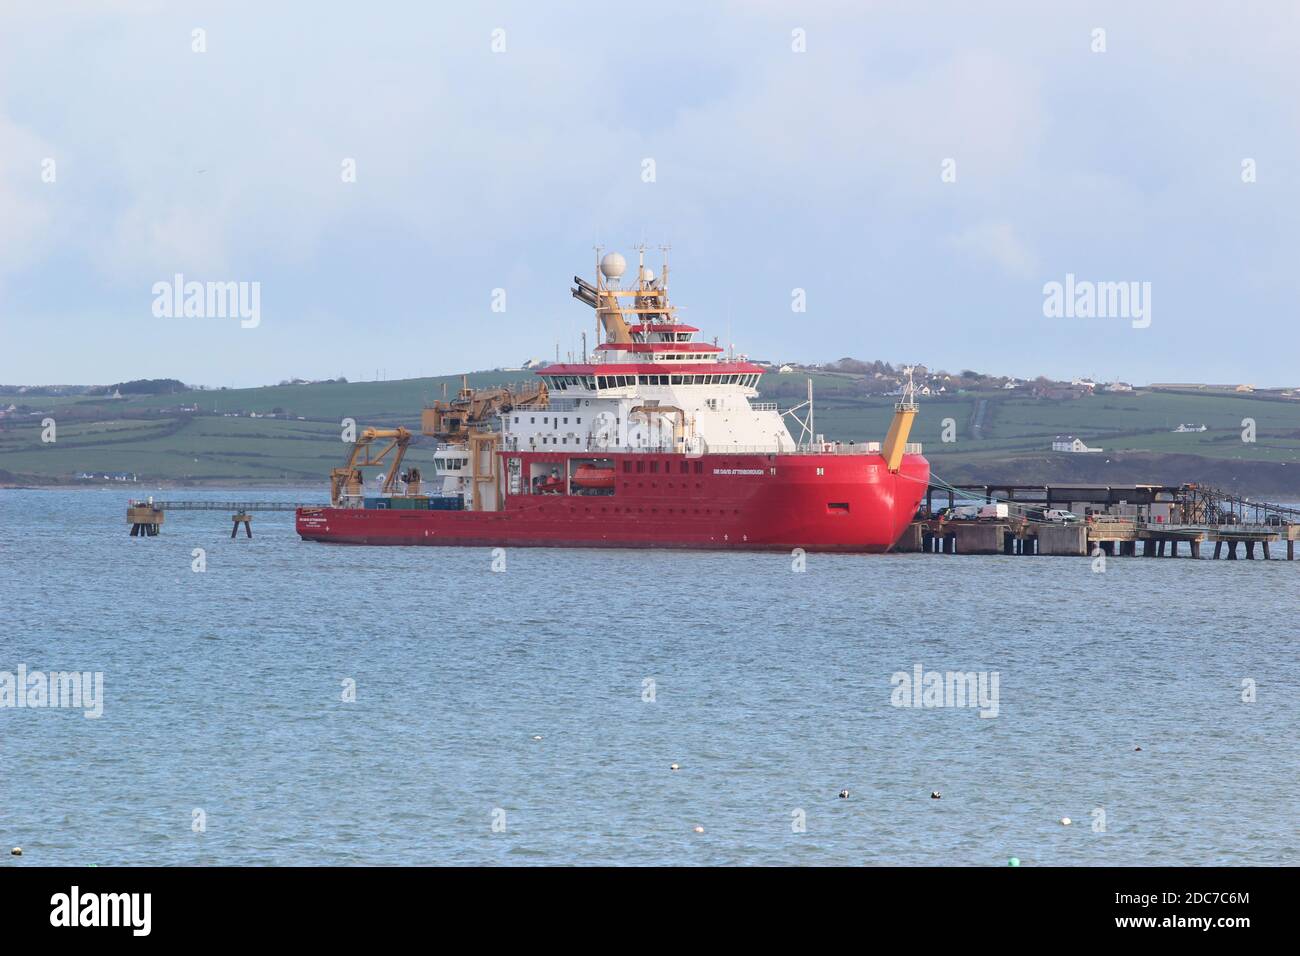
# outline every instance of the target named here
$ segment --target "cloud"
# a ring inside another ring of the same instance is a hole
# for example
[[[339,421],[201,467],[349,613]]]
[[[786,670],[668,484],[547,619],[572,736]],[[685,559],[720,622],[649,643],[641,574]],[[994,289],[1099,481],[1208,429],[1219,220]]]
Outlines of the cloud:
[[[154,0],[125,0],[84,13],[70,0],[0,10],[0,271],[21,329],[49,328],[49,316],[79,340],[147,312],[149,285],[178,271],[200,278],[261,280],[266,293],[262,336],[293,350],[300,374],[340,374],[338,336],[367,324],[346,352],[398,375],[492,365],[566,345],[591,318],[569,308],[563,279],[589,267],[592,243],[673,242],[676,288],[689,316],[713,336],[735,316],[737,341],[756,354],[789,350],[789,289],[803,286],[815,307],[800,319],[803,356],[901,357],[910,346],[906,328],[842,319],[867,288],[879,313],[923,311],[942,342],[957,299],[992,316],[1021,313],[1004,280],[1045,273],[1157,280],[1174,321],[1148,334],[1208,335],[1245,290],[1256,334],[1277,334],[1294,298],[1300,226],[1284,215],[1300,199],[1298,109],[1293,96],[1300,15],[1262,6],[1171,21],[1164,12],[1105,3],[1083,15],[1016,2],[989,13],[949,4],[939,16],[892,4],[733,2],[719,10],[670,0],[636,24],[635,55],[623,19],[520,3],[486,7],[394,3],[358,15],[349,5],[279,6],[237,0],[196,10]],[[257,380],[285,378],[276,350],[229,343],[210,327],[167,327],[187,367],[157,370],[204,382],[231,365]],[[137,377],[138,352],[106,332],[102,351],[61,355],[39,378]],[[1246,187],[1236,174],[1243,156],[1259,161],[1260,182]],[[509,287],[509,314],[486,312],[493,287]],[[58,159],[58,186],[39,182],[39,160]],[[1107,26],[1108,53],[1089,52],[1090,29]],[[207,53],[191,52],[190,29],[207,29]],[[490,53],[491,30],[506,29],[508,52]],[[357,182],[340,181],[342,159],[357,160]],[[793,28],[807,29],[807,53],[791,50]],[[656,159],[657,182],[640,180],[645,157]],[[717,281],[739,261],[747,282]],[[957,182],[941,181],[942,162],[956,161]],[[502,333],[523,354],[502,358]],[[407,345],[437,339],[437,356]],[[950,364],[980,363],[976,350]]]
[[[58,165],[48,166],[45,161],[54,156],[54,150],[37,135],[21,127],[0,112],[0,277],[21,271],[41,259],[53,243],[51,201],[58,187]],[[55,177],[52,183],[42,179],[43,174]]]
[[[1006,221],[978,223],[965,228],[948,239],[952,247],[977,259],[994,263],[1007,275],[1016,278],[1026,278],[1033,274],[1037,266],[1037,258],[1018,236],[1014,227]]]

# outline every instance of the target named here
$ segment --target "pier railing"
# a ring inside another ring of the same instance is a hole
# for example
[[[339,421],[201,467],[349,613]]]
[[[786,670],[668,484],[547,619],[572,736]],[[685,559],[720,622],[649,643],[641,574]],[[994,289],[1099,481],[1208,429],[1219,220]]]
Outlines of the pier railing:
[[[244,512],[263,511],[294,511],[300,508],[324,507],[328,502],[296,502],[213,500],[181,500],[171,501],[163,500],[131,499],[128,504],[133,507],[149,507],[164,511],[191,510]]]

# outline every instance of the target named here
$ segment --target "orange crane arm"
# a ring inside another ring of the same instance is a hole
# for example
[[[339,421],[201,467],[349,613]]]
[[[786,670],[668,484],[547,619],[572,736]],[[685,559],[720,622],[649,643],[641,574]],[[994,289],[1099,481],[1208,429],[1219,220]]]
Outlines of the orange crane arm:
[[[391,493],[400,464],[413,433],[403,427],[392,429],[379,429],[371,427],[364,430],[353,445],[349,453],[346,465],[331,471],[331,502],[338,505],[349,482],[355,477],[359,478],[361,467],[380,465],[394,449],[398,450],[394,464],[385,480],[384,493]],[[377,454],[372,453],[374,442],[389,439],[388,444]]]

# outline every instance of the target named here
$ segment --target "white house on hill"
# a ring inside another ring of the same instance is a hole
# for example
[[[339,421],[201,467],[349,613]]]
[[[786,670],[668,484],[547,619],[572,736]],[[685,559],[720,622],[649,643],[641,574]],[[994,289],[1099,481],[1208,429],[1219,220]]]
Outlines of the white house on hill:
[[[1072,436],[1057,436],[1052,443],[1052,450],[1057,452],[1078,453],[1094,453],[1103,451],[1102,448],[1089,447],[1079,438]]]

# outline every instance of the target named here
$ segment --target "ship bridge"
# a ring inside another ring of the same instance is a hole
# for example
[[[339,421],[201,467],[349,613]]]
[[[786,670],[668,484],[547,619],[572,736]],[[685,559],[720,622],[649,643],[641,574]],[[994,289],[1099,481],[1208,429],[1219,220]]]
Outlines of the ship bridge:
[[[756,401],[764,366],[724,356],[719,344],[694,341],[699,328],[679,321],[668,295],[669,270],[666,256],[658,276],[646,267],[642,247],[635,281],[626,289],[621,285],[627,262],[616,252],[599,258],[594,283],[575,277],[573,296],[596,310],[598,346],[582,362],[555,363],[536,372],[546,385],[548,402],[515,408],[503,418],[503,447],[511,450],[584,451],[601,448],[653,449],[682,453],[705,447],[722,450],[760,447],[773,452],[794,450],[796,446],[776,405]]]

